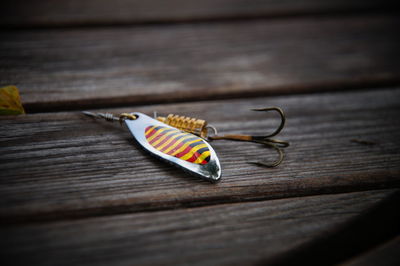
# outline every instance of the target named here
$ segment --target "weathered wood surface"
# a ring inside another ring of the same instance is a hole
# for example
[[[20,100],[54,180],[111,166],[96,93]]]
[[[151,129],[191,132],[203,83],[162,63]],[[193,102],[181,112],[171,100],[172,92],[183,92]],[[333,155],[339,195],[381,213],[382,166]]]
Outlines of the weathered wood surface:
[[[177,113],[206,119],[217,127],[221,133],[243,133],[263,134],[277,126],[277,118],[263,114],[256,114],[248,109],[273,105],[281,106],[287,113],[288,123],[279,137],[291,142],[286,158],[282,165],[272,170],[252,165],[245,162],[263,157],[272,161],[275,157],[275,152],[255,144],[221,141],[211,143],[219,155],[223,170],[222,182],[211,184],[190,176],[175,168],[150,157],[135,145],[129,132],[118,125],[102,121],[95,121],[78,113],[61,113],[39,114],[5,119],[1,120],[0,157],[0,185],[1,203],[0,214],[2,222],[55,219],[161,209],[258,199],[267,199],[378,188],[398,187],[400,183],[400,156],[398,152],[400,145],[398,117],[400,113],[400,89],[380,89],[371,91],[304,95],[151,106],[110,110],[111,112],[136,111],[151,113],[155,110],[162,114]],[[374,142],[376,145],[364,145],[362,141]]]
[[[400,236],[398,236],[393,239],[387,242],[352,259],[340,265],[343,266],[370,266],[379,265],[392,266],[396,266],[400,265],[400,258],[399,254],[400,246]]]
[[[392,193],[392,190],[375,191],[316,196],[236,204],[226,204],[206,207],[113,216],[43,224],[11,227],[0,230],[3,236],[1,243],[2,258],[15,264],[24,265],[28,264],[33,265],[253,265],[257,263],[264,265],[269,259],[287,255],[292,250],[318,237],[332,233]],[[341,253],[340,246],[335,252]]]
[[[323,1],[315,0],[303,0],[299,1],[291,0],[254,0],[250,1],[242,0],[205,0],[201,1],[191,0],[171,0],[167,1],[155,0],[115,0],[111,2],[107,0],[73,0],[63,1],[33,0],[29,1],[17,0],[3,0],[0,5],[2,12],[0,19],[0,26],[54,26],[99,25],[165,22],[230,19],[260,17],[271,17],[316,14],[343,13],[369,11],[376,11],[382,9],[389,10],[394,7],[394,0],[373,1],[365,0],[327,0]]]
[[[393,193],[368,210],[342,225],[337,227],[336,230],[319,235],[311,241],[284,254],[271,259],[265,260],[262,265],[338,265],[339,263],[361,254],[399,235],[400,233],[400,214],[398,211],[398,204],[400,201],[400,193]],[[383,265],[391,260],[384,260],[378,265]]]
[[[221,23],[182,24],[171,26],[146,26],[114,28],[93,28],[53,30],[31,30],[3,31],[0,46],[0,84],[15,84],[20,88],[23,102],[28,111],[49,111],[78,108],[83,106],[88,108],[176,101],[182,101],[258,95],[304,92],[351,88],[398,83],[400,74],[399,35],[397,31],[400,20],[398,16],[366,16],[321,18],[317,20],[311,18],[280,20],[231,21]]]
[[[57,1],[1,1],[0,85],[16,84],[20,89],[27,112],[46,111],[50,113],[0,118],[0,224],[2,264],[31,265],[166,265],[188,264],[209,265],[283,264],[326,265],[344,261],[351,266],[379,261],[395,262],[398,239],[378,249],[373,248],[398,233],[398,189],[400,185],[400,123],[400,90],[395,87],[400,83],[399,19],[392,1],[316,1],[171,0],[167,4],[158,0],[140,1],[73,0]],[[192,177],[173,167],[158,161],[139,149],[126,129],[103,121],[94,121],[77,112],[57,113],[53,111],[125,106],[122,110],[110,108],[110,112],[134,111],[182,114],[207,119],[223,133],[245,132],[259,134],[272,130],[279,121],[271,115],[251,113],[248,109],[273,105],[281,106],[287,113],[288,123],[280,137],[291,142],[284,163],[277,168],[267,169],[245,163],[261,157],[274,160],[275,153],[258,145],[225,141],[212,143],[220,157],[224,173],[221,183],[213,184]],[[350,88],[364,91],[343,92]],[[206,102],[186,103],[199,100],[214,100]],[[329,90],[337,93],[321,93]],[[395,254],[393,260],[386,257]]]

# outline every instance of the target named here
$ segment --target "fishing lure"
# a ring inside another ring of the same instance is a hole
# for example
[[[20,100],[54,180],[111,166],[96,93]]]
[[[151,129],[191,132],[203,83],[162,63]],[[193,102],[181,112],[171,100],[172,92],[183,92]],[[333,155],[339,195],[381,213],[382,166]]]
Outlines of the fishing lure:
[[[208,125],[205,120],[198,119],[170,114],[166,117],[158,116],[155,113],[155,119],[144,114],[136,112],[132,113],[123,113],[116,117],[109,113],[93,113],[85,111],[83,113],[88,116],[102,118],[108,121],[118,121],[122,124],[125,123],[133,136],[140,145],[151,154],[176,166],[194,175],[212,182],[218,181],[221,177],[222,172],[219,160],[213,148],[206,140],[219,140],[223,139],[241,141],[249,141],[264,144],[278,151],[279,159],[273,163],[259,162],[249,162],[268,167],[274,167],[280,164],[283,159],[282,147],[286,147],[290,144],[284,141],[271,139],[283,129],[285,122],[285,117],[283,111],[277,107],[271,107],[262,109],[252,109],[256,111],[277,111],[281,117],[281,124],[273,133],[265,136],[235,135],[229,135],[219,136],[215,127]],[[212,129],[214,135],[209,137],[209,129]]]

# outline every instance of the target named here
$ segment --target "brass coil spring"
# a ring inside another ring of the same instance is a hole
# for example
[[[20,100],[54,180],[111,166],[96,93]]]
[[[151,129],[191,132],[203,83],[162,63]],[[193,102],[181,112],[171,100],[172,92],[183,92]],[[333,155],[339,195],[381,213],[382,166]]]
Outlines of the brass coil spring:
[[[182,116],[170,114],[166,117],[157,116],[157,120],[164,123],[179,129],[199,136],[203,138],[206,138],[208,133],[207,124],[206,120],[197,119],[189,117]]]

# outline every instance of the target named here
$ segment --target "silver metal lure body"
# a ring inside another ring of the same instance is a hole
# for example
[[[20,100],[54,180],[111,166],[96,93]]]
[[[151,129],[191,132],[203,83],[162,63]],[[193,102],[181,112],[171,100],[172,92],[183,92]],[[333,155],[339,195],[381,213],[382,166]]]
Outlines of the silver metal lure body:
[[[139,144],[146,150],[152,154],[172,164],[182,168],[192,174],[212,182],[218,181],[221,177],[221,167],[217,156],[211,145],[201,138],[197,136],[177,129],[152,118],[144,114],[135,112],[130,114],[138,117],[134,120],[126,119],[124,121],[132,134]]]

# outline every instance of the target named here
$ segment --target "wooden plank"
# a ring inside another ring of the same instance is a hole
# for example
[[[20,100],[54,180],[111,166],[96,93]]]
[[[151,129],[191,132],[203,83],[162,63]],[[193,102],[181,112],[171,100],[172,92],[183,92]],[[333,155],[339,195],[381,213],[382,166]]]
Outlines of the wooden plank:
[[[342,262],[362,253],[400,234],[400,215],[397,210],[400,199],[400,193],[394,193],[380,202],[380,203],[369,209],[342,226],[338,226],[335,231],[322,234],[311,241],[299,247],[292,250],[288,253],[279,255],[274,258],[266,260],[261,264],[266,265],[337,265]],[[391,260],[387,257],[378,264],[387,265]]]
[[[376,12],[381,9],[389,9],[394,7],[394,1],[390,0],[378,1],[371,1],[353,0],[349,1],[341,0],[329,1],[307,0],[296,1],[290,0],[281,1],[269,0],[257,0],[253,1],[237,0],[205,0],[201,1],[187,0],[171,0],[167,2],[158,0],[141,1],[137,0],[115,0],[111,2],[106,0],[73,0],[57,2],[33,0],[29,1],[15,0],[5,0],[0,3],[2,14],[0,21],[1,26],[53,26],[121,24],[188,21],[261,17],[270,17],[300,15],[372,11]]]
[[[343,266],[367,266],[378,265],[395,266],[400,264],[400,258],[399,254],[400,246],[400,236],[398,236],[393,239],[373,249],[340,265]]]
[[[124,104],[138,104],[274,94],[331,90],[398,83],[400,72],[400,56],[397,29],[400,21],[398,16],[361,16],[342,18],[275,20],[263,20],[202,24],[185,24],[169,26],[159,26],[49,30],[2,31],[3,40],[0,44],[0,78],[2,85],[15,84],[21,89],[22,99],[28,112],[33,111],[48,111],[94,107],[117,106]]]
[[[375,191],[295,198],[278,200],[224,205],[147,213],[130,214],[53,223],[10,227],[1,229],[2,234],[1,249],[4,254],[3,258],[19,265],[31,264],[36,265],[184,265],[254,265],[259,262],[265,261],[278,255],[284,255],[322,235],[330,234],[382,200],[394,191]],[[336,252],[341,253],[340,247]]]
[[[222,182],[214,184],[189,176],[180,170],[152,158],[135,146],[130,133],[119,125],[101,121],[93,121],[79,113],[58,113],[30,115],[2,119],[0,137],[0,172],[2,177],[0,181],[0,214],[2,222],[55,219],[66,217],[76,217],[114,213],[172,208],[259,199],[266,199],[379,188],[398,187],[400,183],[400,156],[398,152],[400,145],[398,116],[400,112],[400,89],[381,89],[372,91],[305,95],[164,105],[109,110],[116,113],[134,111],[150,113],[156,109],[160,114],[177,113],[205,119],[216,126],[222,134],[240,133],[262,134],[277,127],[277,118],[263,114],[256,114],[248,109],[272,105],[281,106],[287,113],[288,123],[280,137],[291,142],[291,146],[286,149],[286,158],[283,164],[271,170],[246,163],[260,158],[275,160],[275,152],[255,144],[221,141],[211,143],[219,155],[223,170]],[[363,141],[372,142],[376,145],[365,145]]]

